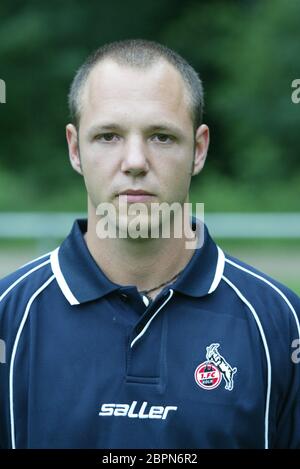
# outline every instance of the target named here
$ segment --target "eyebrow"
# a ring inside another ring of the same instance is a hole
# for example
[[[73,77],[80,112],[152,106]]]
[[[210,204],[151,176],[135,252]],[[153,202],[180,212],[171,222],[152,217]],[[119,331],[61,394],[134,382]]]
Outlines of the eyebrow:
[[[158,132],[160,131],[169,133],[176,134],[182,137],[184,137],[184,134],[181,128],[169,123],[160,123],[151,126],[147,129],[151,132]]]
[[[151,125],[145,129],[148,132],[160,132],[158,131],[176,134],[179,136],[184,137],[183,131],[178,127],[170,123],[166,122],[162,122],[160,123]],[[93,125],[88,131],[88,136],[92,136],[93,134],[97,132],[110,131],[114,130],[115,131],[121,131],[125,129],[118,124],[112,122],[108,123],[98,124]]]
[[[119,124],[111,123],[107,123],[103,124],[96,124],[91,127],[88,131],[88,136],[92,136],[94,133],[102,131],[121,130],[122,130],[121,126],[117,125]]]

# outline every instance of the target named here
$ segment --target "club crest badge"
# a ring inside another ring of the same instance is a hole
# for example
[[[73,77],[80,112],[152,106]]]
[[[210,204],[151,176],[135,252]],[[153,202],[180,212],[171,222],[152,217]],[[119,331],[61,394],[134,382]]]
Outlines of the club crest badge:
[[[194,375],[196,383],[202,388],[208,390],[212,390],[219,386],[223,378],[225,382],[225,389],[231,392],[234,386],[233,376],[237,371],[237,367],[232,367],[218,351],[220,344],[218,343],[214,343],[206,347],[206,361],[198,365],[195,371]]]

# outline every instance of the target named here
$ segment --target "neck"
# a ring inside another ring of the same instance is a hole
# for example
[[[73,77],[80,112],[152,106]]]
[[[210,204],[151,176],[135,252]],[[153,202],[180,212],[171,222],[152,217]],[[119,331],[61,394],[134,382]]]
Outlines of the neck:
[[[165,282],[173,277],[184,268],[191,258],[195,249],[186,249],[186,240],[190,243],[194,236],[195,247],[197,240],[189,222],[187,226],[182,230],[183,236],[179,238],[142,238],[138,239],[124,238],[110,238],[100,239],[96,233],[96,226],[98,221],[94,210],[89,209],[88,224],[88,229],[85,238],[89,250],[94,259],[101,269],[109,279],[115,283],[122,285],[135,285],[139,291],[149,290]],[[149,294],[152,298],[158,294],[161,289],[157,289]]]

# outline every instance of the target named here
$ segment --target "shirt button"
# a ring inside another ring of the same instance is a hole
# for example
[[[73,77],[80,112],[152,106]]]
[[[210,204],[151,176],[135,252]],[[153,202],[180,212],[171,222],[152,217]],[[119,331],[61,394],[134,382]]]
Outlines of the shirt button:
[[[149,306],[151,299],[145,295],[142,296],[143,301],[147,308]]]

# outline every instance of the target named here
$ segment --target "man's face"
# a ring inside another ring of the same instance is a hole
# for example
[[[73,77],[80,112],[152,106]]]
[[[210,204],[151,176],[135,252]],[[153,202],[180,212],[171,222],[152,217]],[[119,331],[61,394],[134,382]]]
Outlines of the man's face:
[[[206,126],[200,126],[195,137],[185,86],[179,73],[170,65],[163,60],[144,70],[120,65],[108,59],[96,65],[90,74],[82,95],[82,110],[79,131],[79,136],[73,124],[67,125],[67,136],[71,161],[75,170],[82,173],[84,177],[90,204],[96,209],[99,204],[104,202],[113,204],[116,208],[126,199],[127,205],[134,202],[152,203],[175,202],[183,203],[188,200],[188,192],[192,173],[197,174],[204,164],[208,143],[208,130]],[[126,196],[119,193],[128,190],[142,190],[152,194],[147,196]]]

